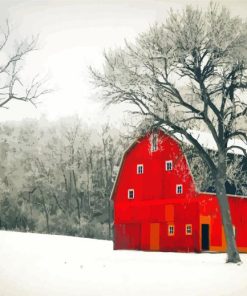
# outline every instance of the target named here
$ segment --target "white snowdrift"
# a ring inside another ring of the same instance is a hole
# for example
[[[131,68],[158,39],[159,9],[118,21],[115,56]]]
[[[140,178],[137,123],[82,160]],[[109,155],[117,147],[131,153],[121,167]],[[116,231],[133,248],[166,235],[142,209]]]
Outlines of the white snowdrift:
[[[20,233],[0,231],[0,296],[7,296],[118,296],[172,296],[202,296],[206,295],[227,296],[247,296],[247,254],[241,256],[244,263],[240,266],[232,264],[224,264],[226,254],[209,254],[157,253],[133,251],[112,251],[112,242],[60,236]]]

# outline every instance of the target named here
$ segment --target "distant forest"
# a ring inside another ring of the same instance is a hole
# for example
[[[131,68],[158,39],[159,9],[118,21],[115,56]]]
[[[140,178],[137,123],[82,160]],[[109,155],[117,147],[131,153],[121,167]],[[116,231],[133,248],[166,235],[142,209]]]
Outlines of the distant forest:
[[[111,239],[112,217],[112,211],[109,199],[114,180],[121,157],[126,144],[120,136],[120,131],[107,125],[96,129],[90,128],[76,117],[51,122],[45,119],[35,120],[24,120],[20,122],[8,122],[0,124],[0,229],[59,234],[105,239]]]
[[[0,128],[0,229],[46,233],[60,234],[102,239],[112,239],[113,215],[113,210],[109,199],[123,153],[131,142],[147,131],[144,123],[130,132],[125,133],[109,125],[90,127],[76,116],[53,121],[49,121],[44,118],[37,120],[25,120],[18,122],[1,122]],[[198,191],[214,191],[214,181],[211,176],[210,171],[193,149],[187,146],[182,147],[187,156]],[[242,157],[231,158],[227,171],[228,182],[237,192],[247,193],[246,177],[247,179],[246,159]]]

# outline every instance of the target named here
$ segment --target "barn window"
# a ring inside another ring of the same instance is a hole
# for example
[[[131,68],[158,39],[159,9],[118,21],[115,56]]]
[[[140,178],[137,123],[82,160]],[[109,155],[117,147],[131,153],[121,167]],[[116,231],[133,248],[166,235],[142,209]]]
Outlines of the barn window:
[[[186,224],[185,229],[186,235],[192,235],[192,224]]]
[[[137,174],[143,174],[144,173],[144,169],[143,164],[138,164],[137,167]]]
[[[176,185],[176,194],[182,194],[183,192],[183,186],[181,184],[177,184],[179,185]]]
[[[173,164],[171,160],[167,161],[166,160],[165,167],[166,167],[166,171],[171,171],[173,167]]]
[[[155,133],[152,133],[151,138],[151,151],[153,152],[158,150],[158,135],[155,131]]]
[[[168,236],[174,236],[175,232],[175,228],[174,225],[168,225]]]
[[[134,199],[134,189],[128,189],[128,199]]]

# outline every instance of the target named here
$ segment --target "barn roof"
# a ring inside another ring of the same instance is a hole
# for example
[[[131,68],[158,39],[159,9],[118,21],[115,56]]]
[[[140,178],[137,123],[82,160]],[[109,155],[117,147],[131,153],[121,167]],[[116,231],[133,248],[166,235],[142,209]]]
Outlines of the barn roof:
[[[232,195],[236,195],[245,196],[247,191],[247,158],[242,156],[243,155],[236,155],[229,153],[228,156],[228,160],[227,158],[228,165],[233,165],[233,169],[235,169],[236,165],[234,167],[234,162],[237,161],[238,166],[237,166],[240,170],[235,172],[235,176],[234,180],[231,180],[231,178],[228,178],[225,185],[226,185],[226,190],[227,194]],[[210,175],[206,182],[204,182],[204,186],[201,186],[200,191],[211,193],[216,193],[216,191],[213,178]],[[191,156],[187,155],[186,155],[194,180],[197,179],[196,177],[197,172],[193,168],[192,161],[193,161]],[[240,179],[243,182],[240,187],[239,181]],[[236,161],[236,157],[238,158]],[[245,176],[245,180],[244,178],[243,176]],[[205,175],[204,178],[206,179]],[[206,163],[205,166],[206,168]]]
[[[195,139],[197,139],[200,144],[206,149],[214,151],[217,151],[217,146],[212,134],[209,133],[204,131],[192,130],[188,130],[188,133],[192,135]],[[233,146],[238,146],[246,150],[247,153],[247,143],[244,143],[241,139],[237,138],[235,138],[229,140],[228,147]],[[192,145],[185,137],[185,136],[178,134],[175,133],[174,135],[177,139],[186,144],[191,145]],[[229,151],[230,154],[243,155],[244,155],[243,151],[235,147],[230,150]],[[166,132],[166,128],[163,129],[163,131]]]
[[[238,159],[239,168],[239,172],[236,172],[236,180],[242,174],[246,175],[246,180],[245,184],[242,184],[242,188],[232,181],[228,179],[226,182],[226,190],[227,194],[245,196],[247,191],[247,159],[244,155],[243,151],[235,147],[238,146],[242,148],[247,152],[247,144],[240,139],[236,138],[229,140],[228,147],[234,146],[234,148],[230,149],[227,154],[228,158],[228,165],[232,164]],[[200,144],[210,153],[217,153],[217,146],[212,135],[210,133],[203,131],[191,130],[187,130],[193,137],[197,139]],[[183,136],[175,133],[175,137],[183,144],[188,147],[193,145]],[[216,191],[214,185],[213,187],[213,182],[212,177],[209,181],[209,185],[203,191],[211,193],[215,193]],[[196,175],[196,171],[193,171],[191,164],[192,159],[185,153],[194,178]],[[243,193],[243,187],[246,188]],[[163,130],[165,133],[165,127]]]
[[[208,150],[217,151],[217,147],[212,135],[206,132],[192,130],[188,130],[191,135],[197,139],[202,146]],[[127,154],[144,136],[144,134],[131,143],[128,148],[124,152],[120,164],[118,172],[111,194],[110,199],[112,199],[115,192],[117,181],[118,183],[119,176],[124,160],[124,159]],[[174,134],[174,136],[169,135],[169,134],[164,126],[163,128],[159,128],[161,131],[170,136],[176,141],[188,145],[192,145],[185,137],[179,134]],[[227,194],[232,195],[237,195],[244,196],[243,192],[239,191],[235,185],[227,181],[226,184],[226,188]],[[243,151],[235,148],[229,150],[228,156],[230,161],[234,161],[234,155],[240,156],[239,157],[243,156]],[[229,146],[236,146],[236,145],[241,147],[247,151],[247,145],[239,139],[234,139],[229,142]],[[242,157],[242,161],[241,166],[243,171],[247,173],[247,157]],[[208,185],[210,186],[203,191],[210,193],[215,193],[215,189],[212,185]],[[191,168],[190,163],[190,159],[186,156],[190,170]],[[195,176],[195,172],[191,171],[193,178]],[[148,130],[145,135],[146,136],[149,132]],[[245,185],[247,189],[247,181]]]
[[[123,164],[125,157],[130,150],[139,142],[140,142],[140,140],[144,137],[143,135],[133,141],[127,148],[124,152],[121,159],[120,164],[115,181],[113,185],[112,192],[111,190],[110,200],[114,199],[113,198],[114,192],[115,194],[116,185],[118,182],[119,177]],[[149,132],[145,133],[148,134],[148,133]]]

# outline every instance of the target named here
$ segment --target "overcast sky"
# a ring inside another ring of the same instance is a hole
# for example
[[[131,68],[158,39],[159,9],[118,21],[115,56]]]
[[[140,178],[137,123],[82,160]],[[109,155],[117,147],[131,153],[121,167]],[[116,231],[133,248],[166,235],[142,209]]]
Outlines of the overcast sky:
[[[180,9],[189,4],[206,7],[209,1],[195,1],[179,0],[175,1],[163,0],[36,0],[0,0],[0,14],[1,26],[8,17],[14,29],[14,33],[17,39],[39,34],[39,50],[29,56],[26,65],[26,71],[30,74],[40,73],[42,75],[48,74],[50,78],[50,83],[56,91],[44,99],[36,110],[31,104],[17,103],[13,104],[9,110],[0,109],[0,120],[19,120],[26,117],[34,117],[38,118],[44,114],[50,119],[54,119],[64,116],[78,114],[86,121],[105,121],[109,119],[116,122],[121,113],[120,108],[103,111],[100,103],[93,99],[95,91],[89,82],[88,65],[100,66],[102,62],[102,53],[104,49],[113,48],[123,45],[124,39],[133,40],[137,34],[147,29],[149,25],[166,17],[169,8]],[[217,2],[222,3],[231,10],[233,14],[239,15],[245,19],[247,15],[247,0],[223,0]]]

